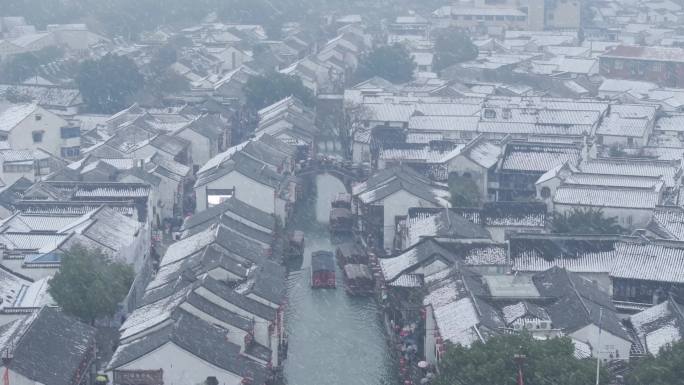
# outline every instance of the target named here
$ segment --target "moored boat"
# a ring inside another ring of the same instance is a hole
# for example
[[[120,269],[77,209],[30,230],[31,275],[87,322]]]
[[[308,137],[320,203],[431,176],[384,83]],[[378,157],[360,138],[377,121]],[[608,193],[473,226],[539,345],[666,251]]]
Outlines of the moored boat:
[[[336,249],[336,257],[338,264],[342,267],[347,264],[369,264],[368,256],[363,247],[359,243],[355,242],[346,242],[338,245]]]
[[[343,269],[345,278],[346,290],[348,294],[358,296],[368,295],[372,294],[374,287],[374,280],[369,268],[366,264],[346,264]]]
[[[332,235],[341,235],[348,234],[352,233],[353,223],[353,217],[350,209],[344,208],[332,208],[330,212],[329,225],[330,231]]]
[[[316,251],[312,253],[311,260],[311,288],[335,288],[336,286],[334,257],[333,253],[328,251]]]
[[[304,232],[297,230],[288,238],[284,253],[286,257],[291,258],[300,258],[303,256],[305,243],[304,240]]]

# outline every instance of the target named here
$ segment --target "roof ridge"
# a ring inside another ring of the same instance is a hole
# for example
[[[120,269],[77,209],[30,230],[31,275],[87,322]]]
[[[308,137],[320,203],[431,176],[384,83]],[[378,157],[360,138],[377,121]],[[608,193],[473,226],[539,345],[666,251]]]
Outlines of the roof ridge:
[[[564,267],[563,270],[565,274],[565,275],[569,282],[574,294],[576,295],[582,305],[582,306],[587,314],[587,315],[591,317],[591,312],[585,302],[584,299],[577,289],[575,284],[573,280],[571,279],[570,274]]]

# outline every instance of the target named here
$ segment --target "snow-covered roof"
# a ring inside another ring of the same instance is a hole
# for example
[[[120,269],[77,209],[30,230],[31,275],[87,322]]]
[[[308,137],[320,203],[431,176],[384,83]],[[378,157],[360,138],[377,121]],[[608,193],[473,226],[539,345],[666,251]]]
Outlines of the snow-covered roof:
[[[516,146],[506,151],[502,165],[502,170],[508,170],[538,172],[545,172],[565,162],[576,163],[580,157],[580,148],[568,146],[564,147],[539,146]]]
[[[20,104],[16,105],[11,105],[3,110],[0,111],[0,132],[9,132],[30,115],[35,112],[37,105],[33,104]]]
[[[597,129],[595,134],[611,136],[643,137],[651,126],[655,118],[655,114],[657,110],[656,106],[640,105],[625,105],[620,104],[612,106],[609,116],[605,117]]]
[[[638,337],[648,352],[654,355],[658,354],[661,348],[666,345],[680,341],[684,332],[684,316],[681,311],[680,305],[671,298],[666,301],[631,316],[630,321]]]
[[[532,250],[525,251],[513,256],[513,269],[519,271],[544,271],[556,266],[575,272],[598,273],[606,273],[615,278],[674,283],[684,283],[684,242],[664,241],[641,242],[627,238],[623,241],[617,242],[612,250],[600,252],[585,252],[551,257]]]
[[[553,198],[554,204],[563,205],[601,207],[632,208],[637,209],[654,209],[660,202],[660,191],[655,189],[619,188],[609,188],[605,186],[587,186],[561,185],[556,191]]]
[[[584,173],[608,175],[648,176],[653,177],[663,177],[667,187],[674,187],[677,183],[676,177],[680,171],[681,167],[670,162],[651,160],[643,160],[631,159],[627,160],[615,159],[597,159],[582,162],[578,165],[578,169]]]

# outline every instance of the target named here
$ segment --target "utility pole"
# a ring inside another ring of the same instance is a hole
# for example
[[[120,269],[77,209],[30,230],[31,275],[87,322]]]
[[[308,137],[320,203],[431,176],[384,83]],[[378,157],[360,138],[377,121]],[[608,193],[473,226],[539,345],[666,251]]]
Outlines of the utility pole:
[[[2,353],[2,363],[5,368],[3,376],[3,385],[10,385],[9,366],[13,359],[13,341]]]
[[[598,329],[599,327],[598,336],[597,346],[596,353],[597,358],[596,367],[596,385],[599,385],[600,379],[600,349],[601,339],[602,325],[603,307],[600,307],[599,320]]]
[[[517,365],[518,370],[517,379],[517,385],[524,385],[524,378],[523,367],[524,361],[527,357],[523,354],[521,353],[517,353],[514,355],[514,359]]]

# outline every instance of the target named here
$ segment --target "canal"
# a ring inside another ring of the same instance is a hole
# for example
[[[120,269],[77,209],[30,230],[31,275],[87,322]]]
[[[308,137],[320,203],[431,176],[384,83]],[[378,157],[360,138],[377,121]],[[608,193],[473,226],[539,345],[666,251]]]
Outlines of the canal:
[[[305,231],[305,258],[289,262],[288,293],[286,321],[289,344],[288,357],[285,363],[284,374],[287,385],[395,385],[398,381],[383,330],[379,308],[372,298],[350,298],[344,291],[341,273],[337,271],[338,288],[334,290],[311,290],[310,285],[309,271],[311,251],[320,250],[335,251],[327,230],[327,224],[331,198],[339,192],[345,191],[344,185],[336,178],[327,174],[315,177],[317,196],[307,199],[294,216],[292,228]]]

